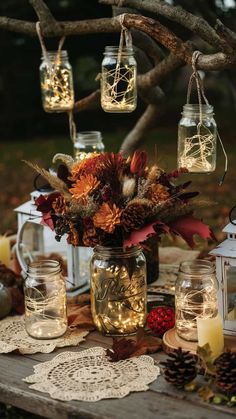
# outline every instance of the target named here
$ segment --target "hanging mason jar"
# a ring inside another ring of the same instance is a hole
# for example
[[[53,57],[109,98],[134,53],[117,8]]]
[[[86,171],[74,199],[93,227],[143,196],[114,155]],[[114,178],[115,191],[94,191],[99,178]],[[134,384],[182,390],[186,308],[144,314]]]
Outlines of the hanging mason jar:
[[[218,313],[218,304],[217,295],[218,287],[215,275],[215,267],[211,262],[199,259],[191,262],[183,262],[180,264],[179,273],[176,283],[175,294],[176,322],[176,330],[178,335],[185,340],[190,341],[198,341],[197,326],[197,319],[215,318]]]
[[[66,50],[59,51],[47,52],[47,54],[42,56],[42,62],[40,66],[40,75],[42,98],[43,107],[46,112],[65,112],[72,109],[74,105],[74,95],[73,82],[72,69],[68,59],[68,54]]]
[[[111,248],[98,246],[94,250],[94,254],[91,263],[91,305],[93,320],[98,330],[108,335],[127,335],[135,333],[139,327],[144,327],[146,318],[147,291],[146,282],[146,263],[145,258],[140,247],[135,247],[127,249],[119,248]]]
[[[114,46],[106,46],[105,49],[104,58],[102,63],[101,86],[101,105],[104,111],[112,113],[129,113],[135,110],[137,103],[137,66],[132,47],[124,46],[122,48]]]
[[[217,130],[216,123],[214,119],[213,106],[206,104],[198,105],[200,104],[186,104],[183,108],[182,118],[179,123],[178,130],[178,167],[187,168],[189,172],[200,173],[204,172],[209,173],[214,171],[216,166],[216,156]],[[200,119],[200,105],[202,109],[202,122]]]
[[[74,142],[74,155],[75,159],[79,161],[84,159],[85,158],[89,157],[90,153],[98,152],[99,153],[103,152],[105,148],[104,144],[102,141],[102,137],[101,132],[97,131],[86,131],[82,132],[78,132],[78,133]]]
[[[61,268],[59,262],[52,260],[45,260],[37,262],[33,262],[29,264],[27,275],[24,286],[25,302],[25,325],[27,333],[34,338],[43,339],[49,339],[56,338],[63,335],[67,329],[66,296],[65,282],[61,272]]]

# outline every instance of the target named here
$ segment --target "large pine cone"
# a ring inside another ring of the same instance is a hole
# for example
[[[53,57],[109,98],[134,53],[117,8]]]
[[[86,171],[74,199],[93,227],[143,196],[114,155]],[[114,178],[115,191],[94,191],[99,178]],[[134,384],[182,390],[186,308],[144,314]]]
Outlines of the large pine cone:
[[[216,385],[222,390],[226,393],[229,394],[235,395],[236,393],[236,353],[230,352],[232,351],[228,351],[223,353],[215,360],[216,372]]]
[[[162,366],[164,366],[164,376],[166,380],[173,385],[178,388],[183,388],[187,384],[191,383],[195,378],[197,374],[197,358],[191,355],[189,351],[184,351],[180,348],[173,351],[169,356],[166,361],[161,363]]]
[[[145,223],[145,220],[150,216],[152,212],[152,208],[150,204],[148,203],[142,204],[136,203],[135,203],[128,205],[124,210],[121,219],[121,224],[125,230],[125,231],[129,232],[133,230],[137,230],[141,228]]]

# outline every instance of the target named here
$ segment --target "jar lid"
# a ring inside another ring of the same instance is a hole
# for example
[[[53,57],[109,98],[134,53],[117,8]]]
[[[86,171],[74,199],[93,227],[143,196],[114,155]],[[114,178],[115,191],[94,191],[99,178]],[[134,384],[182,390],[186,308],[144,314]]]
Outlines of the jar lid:
[[[49,60],[55,60],[56,56],[57,58],[58,52],[59,51],[52,50],[51,51],[47,51],[47,56]],[[68,54],[67,50],[61,50],[59,54],[60,59],[66,59],[64,60],[68,59]],[[45,60],[45,56],[43,54],[41,57],[41,60]]]
[[[77,133],[76,142],[78,142],[82,143],[86,145],[93,145],[94,143],[98,143],[102,141],[102,135],[100,131],[82,131]]]

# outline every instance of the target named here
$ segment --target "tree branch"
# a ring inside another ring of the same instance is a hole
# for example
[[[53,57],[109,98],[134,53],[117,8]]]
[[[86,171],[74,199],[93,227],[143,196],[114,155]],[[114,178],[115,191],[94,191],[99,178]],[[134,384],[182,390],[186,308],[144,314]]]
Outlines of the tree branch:
[[[153,125],[157,118],[161,113],[161,108],[154,105],[150,104],[137,122],[136,124],[126,137],[121,146],[120,151],[125,157],[133,153],[139,147],[143,140],[143,138],[147,132]]]
[[[100,91],[99,89],[93,92],[89,95],[83,98],[76,102],[75,102],[73,111],[75,112],[79,112],[84,111],[90,109],[92,109],[98,105],[100,98]]]
[[[39,19],[43,26],[48,28],[53,27],[58,25],[58,23],[47,6],[44,2],[43,0],[29,0],[30,5],[31,4],[35,11]]]
[[[138,86],[140,86],[144,88],[154,86],[158,84],[172,72],[178,68],[179,67],[185,64],[185,62],[171,53],[152,69],[144,74],[138,75]]]
[[[218,18],[216,21],[215,29],[218,34],[230,45],[235,49],[236,49],[236,33],[231,30],[224,25]]]
[[[165,2],[157,0],[99,0],[102,4],[115,5],[122,4],[122,6],[126,6],[147,11],[159,15],[161,15],[170,20],[178,23],[191,31],[199,36],[211,45],[218,49],[225,51],[230,52],[228,44],[218,36],[214,29],[202,18],[198,16],[196,16],[185,10],[180,6],[172,6]]]
[[[125,17],[124,22],[127,28],[135,28],[144,32],[160,43],[181,59],[188,63],[191,63],[192,49],[172,32],[157,21],[143,16],[128,14]],[[60,22],[60,27],[56,26],[53,31],[47,29],[43,31],[44,36],[61,36],[94,33],[99,33],[120,32],[120,23],[118,17],[113,18],[106,18],[67,22]],[[230,67],[236,63],[236,54],[227,54],[220,52],[215,54],[201,55],[198,60],[198,68],[205,70],[218,70]],[[0,28],[7,28],[18,32],[36,35],[35,25],[33,23],[31,31],[28,21],[26,26],[24,22],[9,19],[6,26],[6,18],[0,18]]]

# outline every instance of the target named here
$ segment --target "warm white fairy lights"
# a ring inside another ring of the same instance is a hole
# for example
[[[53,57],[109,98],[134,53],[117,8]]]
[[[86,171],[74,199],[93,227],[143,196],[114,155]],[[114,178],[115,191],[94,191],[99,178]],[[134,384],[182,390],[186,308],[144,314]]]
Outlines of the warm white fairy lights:
[[[183,150],[179,155],[178,162],[178,166],[187,168],[191,172],[211,172],[213,168],[212,160],[212,156],[215,151],[216,136],[211,133],[206,134],[202,135],[200,133],[194,135],[191,137],[185,137],[184,141]]]

